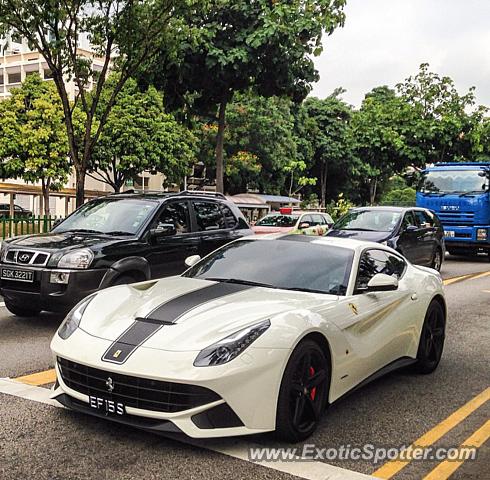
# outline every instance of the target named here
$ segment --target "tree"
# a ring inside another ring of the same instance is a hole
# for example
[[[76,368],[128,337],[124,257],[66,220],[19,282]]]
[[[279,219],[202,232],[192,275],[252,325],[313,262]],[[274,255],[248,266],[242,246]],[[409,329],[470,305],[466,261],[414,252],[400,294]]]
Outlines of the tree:
[[[100,138],[94,150],[88,175],[110,185],[118,193],[127,179],[135,179],[142,171],[159,172],[164,174],[168,183],[176,182],[180,183],[194,157],[194,136],[189,130],[177,122],[173,116],[164,111],[163,97],[153,86],[143,93],[139,90],[136,81],[131,79],[125,84],[112,109]],[[102,94],[99,106],[103,112],[113,89],[112,84],[118,82],[118,76],[114,74],[109,81],[107,90]]]
[[[57,189],[66,181],[71,169],[68,157],[68,146],[63,117],[63,109],[54,85],[43,81],[36,73],[28,76],[20,88],[11,90],[12,96],[7,100],[1,103],[0,118],[0,159],[2,176],[12,178],[20,177],[27,182],[41,182],[45,215],[49,215],[49,190]]]
[[[351,173],[352,155],[352,142],[349,125],[353,109],[341,99],[342,89],[338,89],[331,95],[323,100],[313,97],[306,100],[302,107],[307,118],[303,120],[304,130],[304,135],[310,143],[312,152],[312,174],[319,178],[319,195],[321,207],[325,207],[327,198],[327,185],[330,174],[338,183],[338,178],[343,172]]]
[[[226,161],[226,190],[231,193],[240,193],[252,189],[272,193],[288,193],[290,187],[291,171],[294,162],[303,160],[298,149],[298,138],[294,131],[295,123],[291,100],[287,98],[273,97],[262,97],[250,92],[236,94],[233,101],[229,104],[224,141],[225,145],[223,156]],[[201,128],[201,136],[199,158],[207,167],[208,176],[214,176],[215,172],[214,146],[216,133],[219,128],[217,122],[205,122]],[[293,180],[298,179],[295,166]],[[297,188],[297,181],[292,187]]]
[[[407,143],[407,135],[412,127],[413,109],[390,88],[383,86],[374,89],[367,94],[360,109],[353,114],[351,125],[353,138],[355,139],[355,154],[359,160],[359,174],[368,191],[362,194],[362,200],[374,203],[378,193],[378,186],[383,183],[394,174],[402,172],[418,154],[411,149]]]
[[[478,109],[471,112],[475,104],[474,86],[462,96],[457,90],[452,79],[447,76],[441,76],[429,70],[429,65],[425,63],[420,66],[418,75],[408,77],[404,82],[397,85],[397,90],[402,99],[412,106],[416,118],[407,137],[407,143],[420,152],[417,159],[420,167],[428,163],[447,161],[456,161],[460,159],[470,160],[473,152],[471,132],[481,121],[485,109]]]
[[[191,39],[180,12],[197,4],[197,0],[148,0],[136,2],[131,0],[67,0],[59,2],[44,0],[0,0],[0,30],[13,32],[27,39],[30,46],[40,52],[48,65],[62,103],[70,155],[76,174],[76,201],[78,207],[84,202],[84,188],[86,172],[95,146],[99,139],[118,94],[132,74],[155,54],[157,45],[166,44],[169,56],[173,45],[180,42],[179,33]],[[119,80],[114,84],[109,98],[99,116],[96,128],[94,126],[96,113],[99,108],[100,95],[106,82],[107,74],[114,65],[120,73]],[[75,110],[78,106],[84,113],[83,135],[79,137],[75,131]],[[84,38],[89,40],[92,53],[82,53],[79,41]],[[68,84],[72,79],[75,83],[77,91],[74,102],[70,101]],[[103,61],[100,71],[93,63],[92,55]],[[92,86],[93,90],[89,97],[87,90]]]
[[[261,96],[287,95],[297,101],[303,100],[309,92],[311,83],[319,78],[312,59],[322,51],[322,36],[331,34],[337,27],[343,25],[345,0],[291,0],[284,2],[265,0],[238,0],[231,2],[227,0],[210,0],[201,10],[190,12],[185,18],[201,34],[180,44],[180,50],[176,57],[178,61],[169,64],[166,46],[162,48],[163,60],[159,59],[142,78],[143,82],[156,82],[167,94],[171,105],[187,104],[204,116],[213,117],[218,126],[215,138],[216,191],[224,192],[224,148],[227,107],[231,102],[235,93],[247,91],[252,88]]]

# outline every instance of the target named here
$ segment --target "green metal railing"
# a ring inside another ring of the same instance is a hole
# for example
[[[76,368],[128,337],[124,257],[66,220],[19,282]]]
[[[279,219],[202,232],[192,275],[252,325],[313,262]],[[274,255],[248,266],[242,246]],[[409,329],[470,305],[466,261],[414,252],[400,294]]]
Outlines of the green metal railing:
[[[0,227],[1,238],[3,239],[16,236],[30,234],[41,233],[45,233],[50,231],[56,221],[62,217],[43,215],[45,216],[17,217],[4,216],[0,217],[1,226]]]

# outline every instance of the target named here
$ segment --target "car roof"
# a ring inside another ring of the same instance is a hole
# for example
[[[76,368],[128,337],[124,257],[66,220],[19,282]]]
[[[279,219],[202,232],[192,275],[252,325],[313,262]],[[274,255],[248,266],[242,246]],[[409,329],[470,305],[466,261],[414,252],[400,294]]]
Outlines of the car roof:
[[[191,191],[173,192],[138,192],[128,191],[126,192],[117,193],[104,197],[99,197],[99,199],[103,199],[108,198],[116,200],[123,199],[151,200],[154,201],[163,202],[166,200],[174,198],[183,198],[187,199],[191,198],[198,199],[214,200],[228,202],[227,198],[222,194],[213,192],[195,192]]]
[[[367,206],[365,207],[355,207],[350,210],[355,211],[385,211],[398,212],[402,213],[411,210],[419,210],[424,211],[428,209],[412,206],[408,206],[404,207],[400,206]]]

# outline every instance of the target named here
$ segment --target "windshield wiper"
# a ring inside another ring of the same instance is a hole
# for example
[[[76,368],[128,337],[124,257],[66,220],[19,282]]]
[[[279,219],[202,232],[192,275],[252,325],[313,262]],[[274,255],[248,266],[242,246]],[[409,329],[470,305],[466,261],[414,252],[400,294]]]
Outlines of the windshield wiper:
[[[231,278],[208,277],[207,277],[203,279],[206,280],[219,282],[226,283],[240,284],[267,288],[272,288],[277,289],[278,287],[269,284],[257,282],[246,280]]]
[[[363,228],[344,228],[340,230],[353,231],[365,231],[370,232],[368,231],[374,232],[378,231],[378,230]]]
[[[473,195],[482,194],[480,193],[485,193],[485,191],[479,190],[478,191],[474,190],[474,191],[465,192],[460,194],[459,197],[463,197]]]
[[[102,234],[103,232],[91,229],[84,229],[81,228],[77,229],[70,229],[64,230],[61,232],[60,233],[72,232],[77,233],[89,233]]]
[[[107,235],[122,236],[133,236],[134,234],[130,232],[126,231],[112,231],[108,232],[103,232]]]
[[[307,288],[297,287],[288,288],[284,287],[285,290],[293,291],[297,291],[309,293],[316,293],[325,294],[329,294],[331,293],[321,290]]]

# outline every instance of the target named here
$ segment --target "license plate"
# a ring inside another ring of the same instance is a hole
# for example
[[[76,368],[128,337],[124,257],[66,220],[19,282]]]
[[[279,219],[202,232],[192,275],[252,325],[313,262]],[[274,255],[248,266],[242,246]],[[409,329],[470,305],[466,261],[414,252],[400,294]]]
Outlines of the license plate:
[[[121,403],[116,401],[94,396],[89,396],[89,406],[94,409],[99,411],[107,415],[116,415],[121,416],[125,414],[125,406]]]
[[[444,231],[445,237],[452,238],[456,237],[455,236],[455,232],[453,231],[445,231],[445,233]]]
[[[33,271],[13,269],[9,268],[2,268],[1,271],[0,278],[5,280],[9,280],[25,282],[34,282],[34,273]]]

